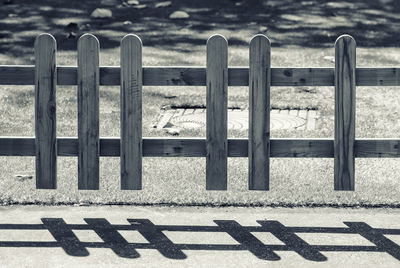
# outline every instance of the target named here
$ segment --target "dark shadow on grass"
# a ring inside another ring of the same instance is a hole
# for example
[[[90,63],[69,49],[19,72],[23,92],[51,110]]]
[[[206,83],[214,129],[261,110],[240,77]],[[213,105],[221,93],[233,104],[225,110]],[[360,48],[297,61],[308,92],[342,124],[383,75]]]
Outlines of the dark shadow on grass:
[[[0,231],[5,229],[18,231],[25,230],[48,230],[57,242],[27,241],[0,241],[0,247],[44,247],[55,248],[60,247],[70,256],[82,257],[89,256],[88,248],[109,248],[118,256],[124,258],[140,258],[137,249],[155,249],[167,259],[184,259],[188,257],[182,250],[240,251],[249,251],[259,259],[270,261],[278,261],[282,258],[274,251],[293,251],[308,261],[320,262],[327,261],[327,257],[320,252],[323,251],[348,252],[385,252],[400,261],[400,246],[389,239],[384,235],[400,235],[400,229],[391,229],[373,228],[364,222],[343,222],[348,227],[288,227],[278,221],[270,220],[258,220],[259,226],[243,226],[233,220],[214,220],[217,226],[189,225],[156,225],[148,219],[127,219],[129,224],[121,225],[111,224],[104,218],[84,218],[86,224],[68,224],[61,218],[42,218],[43,224],[0,224]],[[166,236],[163,231],[174,232],[223,232],[228,234],[240,244],[189,244],[175,243]],[[358,234],[374,244],[374,246],[333,245],[311,245],[301,238],[297,233],[327,234]],[[104,242],[81,242],[78,237],[74,234],[73,230],[93,230]],[[118,231],[138,231],[149,243],[129,243]],[[285,244],[283,245],[265,244],[252,233],[269,232]]]
[[[94,33],[100,40],[102,48],[110,48],[119,47],[121,38],[128,33],[138,34],[143,40],[144,45],[172,49],[176,46],[206,45],[205,35],[224,32],[231,45],[247,45],[252,36],[246,36],[261,33],[266,34],[271,40],[273,46],[297,45],[304,47],[331,47],[338,36],[345,33],[353,35],[360,47],[400,46],[400,36],[398,32],[400,25],[400,0],[345,0],[340,2],[324,0],[305,1],[285,0],[278,1],[256,0],[247,1],[241,0],[223,0],[219,1],[203,0],[196,1],[188,0],[172,0],[172,5],[164,8],[155,8],[156,0],[143,1],[147,8],[138,9],[119,0],[114,0],[115,4],[104,5],[98,0],[83,1],[79,0],[42,0],[20,1],[15,0],[11,5],[0,4],[0,52],[15,57],[30,59],[33,54],[33,42],[39,32],[48,32],[54,35],[57,41],[59,50],[76,50],[77,39],[84,33]],[[111,18],[94,19],[89,16],[95,8],[109,8],[113,14]],[[168,15],[177,10],[184,10],[190,15],[190,19],[172,20]],[[77,24],[68,27],[69,21]]]

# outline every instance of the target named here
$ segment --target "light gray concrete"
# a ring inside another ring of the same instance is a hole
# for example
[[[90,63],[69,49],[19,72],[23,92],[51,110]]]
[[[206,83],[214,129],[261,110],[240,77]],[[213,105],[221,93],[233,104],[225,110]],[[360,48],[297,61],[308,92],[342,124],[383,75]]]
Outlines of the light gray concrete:
[[[7,206],[0,208],[0,267],[400,267],[400,209],[345,209],[323,208],[218,208],[190,207],[146,207],[124,206],[78,207]],[[152,224],[160,226],[161,230],[152,228]],[[83,256],[77,256],[79,245]],[[268,229],[261,229],[263,220]],[[70,255],[60,245],[70,249]],[[66,230],[62,227],[68,226],[73,231]],[[77,240],[71,238],[72,232]],[[57,232],[59,243],[56,243]],[[93,231],[88,224],[98,232]]]

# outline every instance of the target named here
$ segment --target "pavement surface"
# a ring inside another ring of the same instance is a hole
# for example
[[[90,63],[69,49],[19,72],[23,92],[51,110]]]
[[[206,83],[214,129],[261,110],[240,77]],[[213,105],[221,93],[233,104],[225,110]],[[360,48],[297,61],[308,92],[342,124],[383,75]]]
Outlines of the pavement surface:
[[[400,209],[347,209],[325,208],[231,208],[183,207],[89,206],[84,207],[62,206],[2,206],[0,210],[0,267],[400,267]]]

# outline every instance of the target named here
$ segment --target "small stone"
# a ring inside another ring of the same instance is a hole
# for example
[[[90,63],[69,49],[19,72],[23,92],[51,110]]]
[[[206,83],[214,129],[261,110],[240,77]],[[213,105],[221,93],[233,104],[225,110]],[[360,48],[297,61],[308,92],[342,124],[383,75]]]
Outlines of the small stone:
[[[350,2],[351,3],[347,3],[343,1],[344,2],[340,1],[336,1],[338,2],[330,2],[326,3],[326,7],[327,6],[330,8],[350,8],[348,9],[354,8],[354,4]]]
[[[335,62],[335,58],[332,56],[324,56],[323,59],[327,61],[333,62],[334,63]]]
[[[102,8],[98,8],[96,9],[91,13],[91,17],[94,18],[108,18],[112,17],[112,11],[109,9]]]
[[[9,19],[10,18],[17,17],[18,15],[13,13],[9,13],[11,14],[8,14]]]
[[[165,128],[173,128],[175,125],[170,122],[168,122],[162,127]]]
[[[113,6],[118,5],[116,4],[120,1],[112,0],[101,0],[100,3],[101,6]]]
[[[269,28],[265,26],[261,26],[259,29],[260,32],[266,32],[268,29]]]
[[[235,6],[240,6],[244,3],[238,2],[237,2],[236,1]]]
[[[174,136],[178,136],[180,133],[180,129],[176,128],[164,128],[164,129],[166,132],[167,133]]]
[[[144,4],[142,5],[137,5],[133,6],[133,8],[138,9],[143,9],[147,7],[148,6]]]
[[[128,26],[126,25],[130,25],[133,23],[130,21],[125,21],[124,20],[123,25]]]
[[[127,3],[127,4],[132,5],[139,5],[139,1],[135,0],[128,0]]]
[[[178,97],[174,95],[173,95],[165,95],[164,98],[169,99],[173,99]]]
[[[172,2],[170,1],[166,1],[164,2],[160,2],[155,5],[155,8],[159,8],[168,7],[172,5]]]
[[[79,30],[86,31],[91,29],[91,25],[87,23],[88,24],[81,25],[79,28]]]
[[[71,32],[67,35],[67,39],[75,39],[76,37],[76,33],[72,32]]]
[[[172,13],[169,16],[170,19],[186,19],[190,17],[189,14],[183,11],[176,11]]]
[[[34,178],[33,177],[32,175],[20,174],[18,174],[14,176],[16,177],[16,178],[22,181],[30,179]]]

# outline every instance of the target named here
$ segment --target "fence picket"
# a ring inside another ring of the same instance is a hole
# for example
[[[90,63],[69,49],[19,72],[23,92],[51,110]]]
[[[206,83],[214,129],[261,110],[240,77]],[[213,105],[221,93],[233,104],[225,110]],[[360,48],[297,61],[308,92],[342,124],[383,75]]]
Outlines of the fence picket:
[[[356,64],[356,44],[354,39],[348,35],[342,35],[337,40],[335,44],[335,127],[334,150],[334,190],[354,190],[355,186],[355,155],[354,151],[355,137],[355,114],[356,78],[355,74]]]
[[[56,66],[56,40],[49,34],[42,34],[35,39],[35,65],[12,66],[0,65],[0,85],[35,85],[35,137],[0,137],[0,156],[36,156],[36,188],[41,189],[57,189],[57,156],[78,156],[78,189],[99,189],[99,156],[112,157],[121,156],[121,189],[142,189],[142,157],[206,157],[206,190],[227,190],[227,157],[249,157],[249,190],[269,190],[269,167],[270,157],[334,157],[334,190],[355,190],[355,157],[366,158],[400,158],[400,139],[355,139],[355,102],[356,86],[380,86],[400,85],[400,68],[356,68],[356,42],[350,35],[339,36],[335,44],[335,68],[270,68],[270,41],[263,35],[254,36],[250,44],[249,68],[239,67],[228,68],[227,50],[229,45],[222,35],[213,35],[207,42],[207,67],[142,67],[142,41],[135,35],[126,35],[121,42],[121,66],[99,66],[99,42],[94,35],[84,34],[78,41],[78,66]],[[270,86],[286,86],[292,85],[335,86],[335,139],[270,139]],[[207,123],[206,138],[142,138],[142,85],[189,86],[206,84]],[[99,138],[99,85],[121,85],[121,138]],[[227,96],[228,86],[249,86],[249,139],[227,139]],[[78,85],[78,137],[56,138],[56,84],[61,85]]]
[[[121,189],[128,190],[140,190],[142,187],[142,42],[138,36],[130,34],[124,37],[121,42],[121,90],[120,94],[121,98],[121,152]]]
[[[207,49],[206,90],[206,141],[206,190],[227,190],[227,126],[227,93],[228,81],[227,54],[228,46],[227,41],[222,35],[212,35],[207,42]]]
[[[56,86],[57,82],[56,61],[56,40],[49,34],[41,34],[36,38],[34,46],[35,48],[35,137],[36,173],[36,189],[56,189],[57,185],[56,177],[57,175],[57,151],[56,128]]]
[[[269,175],[270,153],[270,84],[271,80],[270,59],[270,41],[265,35],[257,35],[250,41],[249,84],[249,141],[248,146],[249,178],[249,190],[269,190]]]
[[[78,43],[78,132],[79,145],[78,152],[78,189],[96,190],[99,189],[99,43],[96,37],[89,34],[85,34],[79,38]]]

